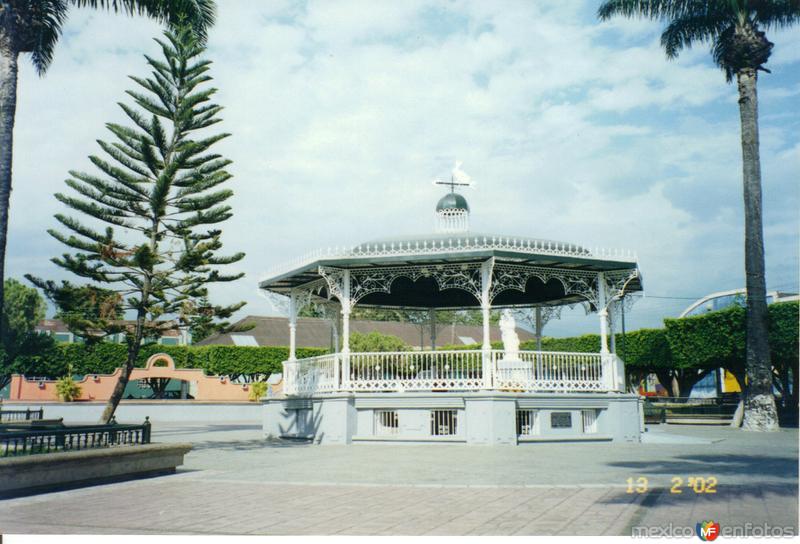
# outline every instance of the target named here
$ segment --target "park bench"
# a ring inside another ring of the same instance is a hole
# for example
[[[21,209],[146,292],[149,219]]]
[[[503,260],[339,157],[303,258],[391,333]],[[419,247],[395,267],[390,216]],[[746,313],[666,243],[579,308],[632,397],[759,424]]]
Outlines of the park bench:
[[[644,419],[646,424],[693,424],[722,425],[731,423],[737,404],[730,403],[723,399],[660,398],[656,400],[646,400],[644,404]]]
[[[668,424],[701,425],[727,425],[731,423],[733,418],[733,414],[717,413],[689,413],[675,412],[666,414],[665,422]]]
[[[38,430],[47,429],[55,429],[64,427],[63,418],[59,418],[55,419],[46,419],[23,421],[16,421],[5,423],[0,423],[0,431],[11,430],[38,429]]]

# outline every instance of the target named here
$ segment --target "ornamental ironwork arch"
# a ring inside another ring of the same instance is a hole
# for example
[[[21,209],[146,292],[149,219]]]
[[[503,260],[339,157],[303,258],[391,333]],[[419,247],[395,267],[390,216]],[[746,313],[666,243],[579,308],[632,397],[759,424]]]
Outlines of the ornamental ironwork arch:
[[[322,289],[327,285],[327,298],[336,297],[341,303],[345,298],[344,280],[349,271],[349,310],[368,295],[375,293],[391,294],[393,282],[402,276],[414,282],[423,277],[432,278],[440,291],[451,289],[460,289],[473,295],[480,304],[482,297],[482,263],[463,263],[459,264],[439,264],[435,265],[345,269],[321,266],[318,270],[322,278],[294,290],[305,293],[310,298],[321,296]],[[597,272],[499,263],[492,263],[489,290],[489,303],[501,293],[510,289],[525,293],[528,281],[534,277],[546,284],[554,278],[562,285],[564,295],[580,295],[596,308],[600,308],[599,279],[603,277],[609,301],[622,295],[627,284],[639,275],[637,270],[614,271],[601,274]]]
[[[393,282],[402,276],[414,282],[423,277],[432,278],[440,291],[451,289],[459,289],[471,293],[480,303],[481,297],[481,263],[456,264],[429,265],[416,267],[411,266],[353,269],[349,270],[350,281],[349,304],[351,309],[359,301],[371,294],[378,292],[390,294]],[[345,270],[331,267],[319,266],[319,272],[326,282],[329,288],[329,293],[341,301],[346,298],[344,292]]]
[[[565,296],[576,294],[585,298],[596,306],[598,302],[597,285],[598,273],[579,270],[569,270],[531,266],[526,266],[500,263],[495,265],[490,290],[490,302],[503,291],[514,290],[525,293],[528,281],[534,277],[546,284],[552,279],[558,280],[562,285]]]

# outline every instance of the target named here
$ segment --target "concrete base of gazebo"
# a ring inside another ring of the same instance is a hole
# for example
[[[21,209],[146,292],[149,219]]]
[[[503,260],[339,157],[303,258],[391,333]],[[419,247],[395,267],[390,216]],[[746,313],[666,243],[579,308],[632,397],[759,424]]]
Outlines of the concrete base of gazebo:
[[[640,442],[643,416],[638,395],[619,393],[528,393],[508,391],[472,392],[332,393],[302,398],[268,399],[264,401],[263,434],[269,438],[305,439],[320,444],[383,443],[458,443],[485,445],[588,441]]]

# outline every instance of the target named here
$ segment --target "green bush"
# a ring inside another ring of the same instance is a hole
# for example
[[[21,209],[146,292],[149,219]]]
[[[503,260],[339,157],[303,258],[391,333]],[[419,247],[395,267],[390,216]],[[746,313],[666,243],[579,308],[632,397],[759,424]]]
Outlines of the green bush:
[[[266,382],[255,382],[250,384],[249,400],[255,402],[259,401],[266,393],[268,385]]]
[[[71,402],[80,397],[82,391],[80,386],[75,382],[72,376],[64,376],[56,381],[56,391],[59,398],[65,402]]]
[[[372,332],[365,334],[354,332],[350,334],[350,350],[353,352],[385,352],[408,351],[412,348],[402,341],[403,340],[396,336],[383,334],[376,332]]]

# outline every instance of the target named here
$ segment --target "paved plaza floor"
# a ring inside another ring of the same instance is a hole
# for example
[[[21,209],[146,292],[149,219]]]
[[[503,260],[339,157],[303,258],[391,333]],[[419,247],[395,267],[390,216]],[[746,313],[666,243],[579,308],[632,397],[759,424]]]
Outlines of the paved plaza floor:
[[[635,527],[667,532],[675,527],[694,529],[696,522],[712,519],[724,527],[787,527],[798,534],[798,434],[796,428],[763,435],[724,428],[681,426],[651,426],[642,444],[537,444],[497,447],[453,445],[412,446],[382,445],[324,446],[262,440],[258,423],[243,422],[234,424],[163,424],[154,429],[154,442],[193,442],[194,448],[177,474],[0,501],[0,533],[100,533],[313,534],[375,534],[530,535],[545,534],[630,535]]]

